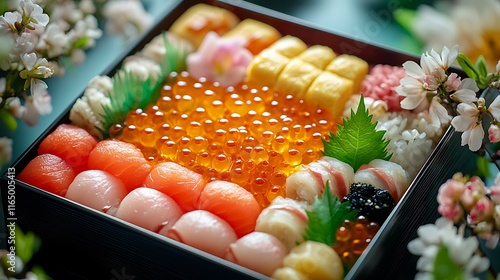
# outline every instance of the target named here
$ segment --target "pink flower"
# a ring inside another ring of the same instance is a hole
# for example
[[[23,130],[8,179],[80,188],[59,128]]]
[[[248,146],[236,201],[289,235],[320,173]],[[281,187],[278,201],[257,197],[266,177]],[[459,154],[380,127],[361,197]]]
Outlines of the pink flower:
[[[500,128],[495,124],[491,124],[488,130],[488,138],[491,143],[496,143],[500,141]]]
[[[216,32],[209,32],[202,43],[197,52],[188,55],[187,60],[187,71],[196,79],[203,77],[210,81],[219,83],[223,86],[228,86],[235,85],[243,81],[246,74],[246,70],[252,59],[253,55],[245,47],[245,42],[237,38],[220,38]]]
[[[467,211],[470,211],[481,198],[483,198],[487,191],[487,189],[484,183],[479,177],[475,176],[473,176],[470,180],[470,181],[466,183],[466,187],[461,197],[461,202],[464,207]]]
[[[440,186],[438,194],[437,199],[440,204],[444,204],[457,202],[461,200],[460,199],[466,187],[464,183],[463,182],[452,179],[448,179],[445,183]]]
[[[438,208],[438,212],[444,217],[456,223],[460,221],[464,214],[463,208],[458,204],[456,203],[443,203],[445,204],[440,204]]]
[[[491,186],[489,189],[489,193],[492,201],[496,204],[499,204],[500,206],[500,185],[494,185],[496,186]]]
[[[483,196],[483,197],[479,199],[475,205],[471,210],[469,214],[469,219],[471,223],[476,224],[487,220],[492,217],[494,209],[494,205],[491,200],[486,197]]]

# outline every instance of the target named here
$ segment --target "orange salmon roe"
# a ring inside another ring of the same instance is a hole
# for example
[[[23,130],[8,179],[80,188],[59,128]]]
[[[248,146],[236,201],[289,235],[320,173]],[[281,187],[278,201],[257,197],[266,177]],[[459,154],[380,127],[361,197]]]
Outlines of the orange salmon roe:
[[[333,246],[334,250],[338,253],[346,267],[351,268],[369,244],[377,232],[380,227],[378,223],[369,221],[365,216],[358,216],[356,221],[345,220],[342,225],[337,231],[336,236],[336,241]]]
[[[173,161],[202,174],[207,181],[218,179],[232,181],[252,192],[263,208],[278,196],[285,196],[285,179],[301,165],[318,159],[322,156],[323,140],[330,132],[336,130],[336,124],[329,116],[327,111],[311,105],[291,95],[274,92],[268,88],[254,88],[246,84],[226,88],[202,79],[196,80],[190,77],[188,73],[182,72],[171,77],[173,82],[164,86],[156,103],[142,110],[138,109],[128,113],[124,124],[117,124],[110,129],[110,136],[134,144],[142,150],[146,158],[153,164],[164,161]]]

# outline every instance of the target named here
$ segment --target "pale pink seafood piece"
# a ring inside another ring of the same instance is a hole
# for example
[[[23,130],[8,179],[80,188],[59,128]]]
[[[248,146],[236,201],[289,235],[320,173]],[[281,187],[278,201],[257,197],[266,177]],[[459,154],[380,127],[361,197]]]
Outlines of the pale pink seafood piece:
[[[92,208],[112,215],[115,213],[118,206],[127,194],[128,192],[122,181],[107,171],[97,170],[87,170],[79,173],[70,184],[65,197],[71,200],[82,204]]]
[[[229,250],[225,257],[228,260],[235,263],[263,274],[269,276],[282,265],[282,262],[288,251],[286,246],[274,236],[267,233],[254,231],[240,238],[229,246]]]
[[[131,191],[122,201],[118,208],[115,216],[126,221],[146,229],[162,234],[166,233],[182,215],[183,213],[178,204],[170,197],[155,189],[145,187],[141,187]]]
[[[216,256],[223,258],[227,251],[230,244],[236,241],[237,237],[234,230],[225,220],[206,210],[195,210],[183,214],[180,218],[169,230],[166,234],[166,236],[173,239]]]

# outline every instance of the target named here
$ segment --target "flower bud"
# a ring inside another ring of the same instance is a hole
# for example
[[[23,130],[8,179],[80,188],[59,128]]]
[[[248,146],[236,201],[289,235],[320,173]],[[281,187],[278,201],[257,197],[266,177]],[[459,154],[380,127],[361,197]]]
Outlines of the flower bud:
[[[494,209],[494,205],[491,200],[486,197],[483,197],[478,200],[476,204],[471,210],[469,214],[470,222],[474,224],[477,224],[486,220],[492,217]]]
[[[459,204],[455,203],[443,203],[445,204],[440,204],[438,208],[438,212],[444,217],[456,223],[460,222],[464,214],[463,209]]]
[[[500,141],[500,128],[495,124],[491,124],[488,130],[488,138],[491,143],[496,143]]]

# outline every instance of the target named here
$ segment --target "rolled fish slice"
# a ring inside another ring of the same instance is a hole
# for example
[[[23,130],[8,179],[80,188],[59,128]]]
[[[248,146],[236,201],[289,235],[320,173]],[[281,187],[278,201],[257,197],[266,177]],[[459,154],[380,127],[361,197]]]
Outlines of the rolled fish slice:
[[[396,202],[398,202],[408,188],[410,183],[408,173],[397,163],[379,159],[374,159],[370,163],[363,165],[359,168],[354,176],[354,181],[364,183],[370,184],[375,187],[387,190]]]
[[[237,240],[237,236],[233,229],[225,220],[206,210],[195,210],[183,214],[180,218],[168,231],[165,235],[168,237],[203,251],[222,258],[227,252],[229,245]]]
[[[269,206],[262,211],[257,220],[255,231],[268,233],[274,236],[284,244],[289,251],[299,243],[303,241],[303,237],[308,220],[308,217],[305,211],[307,205],[290,198],[277,197]]]
[[[273,272],[281,266],[283,260],[287,254],[287,249],[277,238],[272,235],[267,233],[254,231],[240,238],[229,246],[228,252],[225,258],[230,261],[258,272],[268,276],[271,276]]]
[[[166,233],[175,223],[180,218],[183,213],[179,206],[172,198],[157,190],[145,187],[141,187],[133,190],[123,199],[116,212],[115,216],[129,222],[146,229],[162,234]]]
[[[320,197],[328,180],[332,194],[339,197],[345,196],[348,192],[350,186],[354,181],[354,172],[351,166],[332,157],[325,156],[320,159],[307,165],[302,166],[302,168],[289,176],[286,181],[286,193],[287,197],[307,202],[311,205],[314,201],[315,197]]]
[[[118,206],[128,192],[122,181],[110,173],[102,170],[87,170],[78,174],[70,185],[66,194],[66,198],[103,212],[114,215]]]

